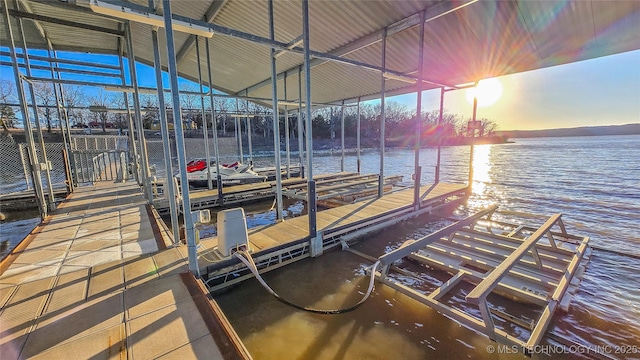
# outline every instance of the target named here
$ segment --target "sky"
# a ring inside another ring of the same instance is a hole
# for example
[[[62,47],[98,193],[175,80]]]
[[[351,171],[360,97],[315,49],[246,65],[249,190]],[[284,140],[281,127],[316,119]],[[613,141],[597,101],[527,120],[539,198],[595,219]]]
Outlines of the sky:
[[[500,77],[496,78],[502,83],[503,94],[493,105],[477,108],[477,119],[485,118],[496,122],[500,130],[528,130],[590,126],[615,125],[634,123],[640,123],[640,50],[629,52]],[[465,89],[445,93],[444,110],[468,118],[472,116],[472,107],[465,95]],[[424,91],[423,104],[423,112],[439,108],[440,90]],[[416,93],[396,97],[394,100],[406,105],[412,109],[416,107]]]
[[[485,118],[495,122],[500,130],[528,130],[640,123],[640,50],[521,73],[496,78],[502,84],[502,95],[491,106],[478,106],[477,119]],[[465,90],[446,92],[444,105],[445,111],[470,118],[472,114],[472,105],[467,99]],[[438,110],[440,91],[437,89],[423,92],[423,111]],[[138,64],[139,85],[155,87],[155,76],[152,68]],[[396,101],[415,111],[416,93],[388,98],[388,101]],[[0,75],[1,79],[13,79],[12,67],[0,66]],[[117,65],[117,57],[101,55],[96,58],[105,63]],[[168,75],[164,73],[164,84],[168,87]],[[81,75],[64,75],[68,80]],[[188,80],[181,80],[181,85],[190,83]],[[40,74],[34,73],[35,76],[48,76],[48,74]],[[1,57],[5,61],[10,61],[9,57]],[[190,84],[195,90],[198,84]],[[113,84],[120,83],[114,79]]]

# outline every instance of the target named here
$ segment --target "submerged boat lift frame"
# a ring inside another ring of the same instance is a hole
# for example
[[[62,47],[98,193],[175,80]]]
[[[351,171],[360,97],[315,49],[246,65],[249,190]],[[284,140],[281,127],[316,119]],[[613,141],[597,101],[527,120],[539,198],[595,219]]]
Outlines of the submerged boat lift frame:
[[[538,345],[550,322],[553,314],[562,301],[570,285],[576,287],[573,283],[574,277],[579,278],[579,267],[584,260],[588,261],[590,251],[588,247],[589,238],[568,234],[559,214],[552,215],[543,225],[536,229],[522,225],[505,235],[494,233],[487,224],[487,233],[482,233],[482,241],[471,243],[470,250],[482,254],[482,242],[507,241],[514,244],[509,255],[493,269],[489,266],[485,273],[463,266],[469,259],[463,254],[463,250],[457,250],[454,257],[461,262],[455,264],[443,262],[437,255],[447,253],[441,249],[458,237],[458,232],[465,231],[479,237],[474,230],[480,221],[491,223],[491,217],[497,207],[496,205],[417,240],[405,242],[401,247],[378,258],[383,266],[377,276],[378,280],[396,290],[449,316],[467,327],[487,335],[490,339],[506,344],[519,346],[526,350]],[[395,262],[406,257],[410,257],[433,268],[440,269],[454,274],[450,279],[427,295],[400,283],[389,276],[390,267]],[[489,307],[486,297],[495,290],[505,293],[521,302],[532,303],[542,307],[541,316],[529,324],[517,317]],[[466,302],[477,305],[481,315],[481,319],[439,300],[463,280],[476,285],[466,296]],[[528,254],[533,258],[533,263],[527,261],[527,266],[542,272],[554,270],[556,277],[554,281],[545,283],[541,274],[537,280],[522,273],[513,272],[514,268],[523,262],[523,257]],[[531,331],[529,338],[525,342],[496,327],[493,319],[494,315]],[[513,282],[507,284],[501,281],[510,274],[550,290],[545,294],[524,286],[516,287]],[[543,250],[560,258],[563,269],[554,269],[542,261],[551,261],[548,254],[545,258],[538,253]],[[438,241],[443,245],[439,248],[427,249],[427,256],[418,252]],[[524,231],[534,231],[529,236],[523,235]],[[552,231],[552,227],[558,227],[560,231]],[[486,265],[480,260],[477,265]],[[548,243],[540,242],[544,238]]]

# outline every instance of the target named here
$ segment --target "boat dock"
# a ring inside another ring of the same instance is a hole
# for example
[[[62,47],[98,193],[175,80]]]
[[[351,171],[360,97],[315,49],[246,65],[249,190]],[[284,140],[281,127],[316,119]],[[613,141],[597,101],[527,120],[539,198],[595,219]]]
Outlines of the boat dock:
[[[80,187],[0,263],[0,353],[8,358],[155,358],[251,358],[207,291],[188,270],[187,262],[179,247],[171,247],[171,236],[153,208],[147,205],[139,187],[133,183],[102,183]]]
[[[321,174],[314,176],[317,186],[316,190],[320,204],[328,206],[334,206],[351,202],[356,199],[372,195],[371,191],[377,194],[378,174],[361,175],[351,172]],[[264,182],[229,186],[222,186],[222,199],[220,199],[217,188],[209,189],[194,190],[189,192],[192,211],[232,205],[239,205],[249,202],[254,202],[274,198],[276,191],[276,181],[271,181]],[[301,178],[282,179],[283,195],[292,198],[306,200],[307,179]],[[163,196],[154,200],[154,205],[160,214],[165,214],[169,212],[168,200]],[[402,176],[396,175],[385,177],[385,192],[390,191],[392,185],[396,184],[402,180]],[[350,197],[348,202],[346,196]]]
[[[33,189],[3,194],[0,194],[0,202],[2,209],[7,210],[18,211],[33,208],[37,208],[37,202]],[[63,186],[58,186],[53,188],[54,199],[64,198],[68,193],[68,189]],[[48,193],[44,195],[48,197]]]
[[[301,169],[300,165],[293,165],[289,167],[288,176],[287,173],[287,166],[281,166],[281,172],[283,180],[289,178],[295,178],[300,177]],[[267,181],[274,181],[276,178],[276,172],[275,167],[264,167],[260,168],[255,168],[252,170],[261,175],[267,177]]]
[[[465,197],[468,189],[466,185],[439,183],[421,187],[421,204],[416,208],[413,204],[413,188],[392,192],[382,197],[327,209],[316,213],[318,238],[310,239],[308,228],[308,216],[304,215],[267,226],[249,230],[248,235],[249,242],[256,263],[262,269],[273,269],[310,256],[318,256],[330,248],[344,244],[369,232],[379,230],[415,216],[433,211],[441,207],[449,205]],[[252,276],[237,259],[223,259],[216,250],[218,243],[218,237],[200,239],[199,264],[201,274],[210,289],[214,291],[241,281]]]
[[[187,246],[173,245],[172,236],[153,207],[147,204],[138,185],[131,182],[99,182],[92,185],[79,187],[0,263],[0,318],[2,336],[0,352],[16,358],[105,357],[148,358],[251,358],[209,292],[246,279],[249,274],[226,281],[220,280],[241,267],[233,261],[217,257],[211,265],[217,238],[201,239],[199,250],[199,263],[205,284],[188,272]],[[319,237],[309,239],[306,215],[287,220],[273,225],[250,230],[249,239],[257,262],[261,268],[273,269],[309,256],[318,256],[324,251],[370,231],[379,229],[448,204],[465,196],[467,186],[442,183],[424,187],[422,201],[417,209],[412,205],[413,189],[396,191],[379,198],[319,211],[317,219]],[[346,177],[343,173],[326,175],[321,181]],[[284,180],[294,184],[304,180]]]

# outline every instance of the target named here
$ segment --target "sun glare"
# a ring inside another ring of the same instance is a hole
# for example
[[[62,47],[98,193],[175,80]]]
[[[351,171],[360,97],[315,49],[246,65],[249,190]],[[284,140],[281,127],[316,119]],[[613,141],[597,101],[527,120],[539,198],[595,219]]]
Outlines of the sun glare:
[[[502,95],[503,90],[501,82],[497,79],[493,78],[481,80],[478,84],[477,87],[471,88],[467,90],[466,95],[467,101],[472,105],[475,97],[477,93],[478,106],[483,107],[492,105],[498,101]]]

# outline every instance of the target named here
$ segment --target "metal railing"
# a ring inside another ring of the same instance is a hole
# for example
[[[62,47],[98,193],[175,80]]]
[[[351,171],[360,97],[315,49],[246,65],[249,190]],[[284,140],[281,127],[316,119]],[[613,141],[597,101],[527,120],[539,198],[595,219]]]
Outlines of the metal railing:
[[[128,171],[128,152],[124,150],[72,150],[71,155],[74,168],[74,178],[77,183],[104,181],[124,181],[129,178]]]

